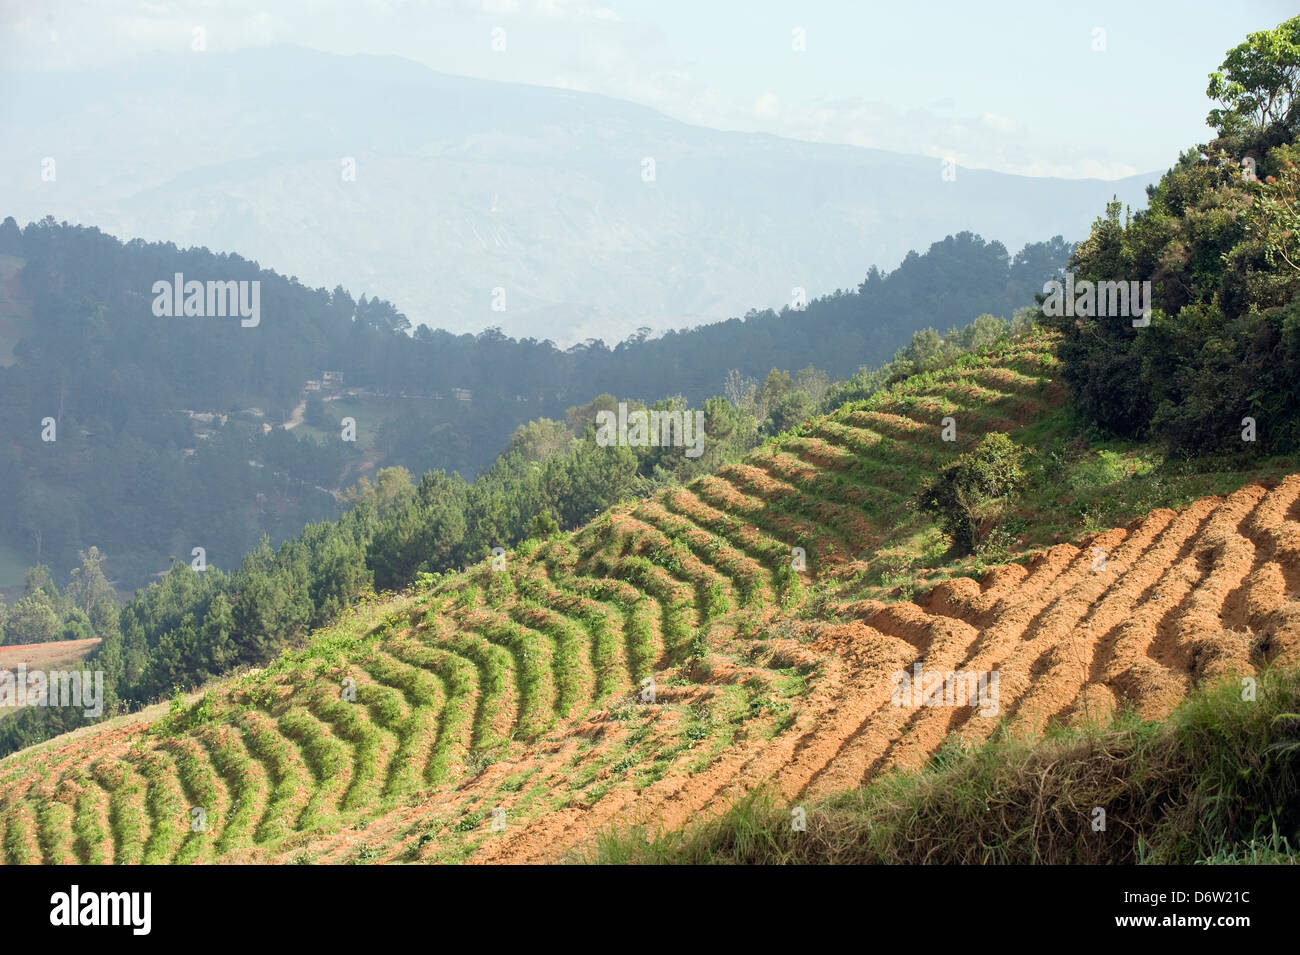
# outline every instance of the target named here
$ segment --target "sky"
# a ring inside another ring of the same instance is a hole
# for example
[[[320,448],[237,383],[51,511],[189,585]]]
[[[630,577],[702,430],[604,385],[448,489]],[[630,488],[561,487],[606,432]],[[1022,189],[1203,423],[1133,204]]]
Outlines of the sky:
[[[74,70],[123,62],[157,51],[193,50],[198,35],[209,52],[287,42],[334,53],[394,54],[451,74],[588,91],[652,107],[676,119],[717,129],[762,132],[811,141],[843,143],[955,160],[959,166],[1036,176],[1115,178],[1164,169],[1180,151],[1208,139],[1206,77],[1248,33],[1273,27],[1296,13],[1290,0],[1064,3],[993,0],[989,3],[858,0],[462,0],[321,2],[317,0],[0,0],[0,63],[9,69]]]

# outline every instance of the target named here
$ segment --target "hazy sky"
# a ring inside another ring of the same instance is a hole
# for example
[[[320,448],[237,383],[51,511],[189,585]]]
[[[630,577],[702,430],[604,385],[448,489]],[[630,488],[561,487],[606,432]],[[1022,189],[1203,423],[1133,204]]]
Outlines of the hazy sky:
[[[293,43],[330,52],[394,54],[455,74],[591,91],[644,104],[689,123],[953,158],[961,165],[1034,175],[1119,177],[1168,167],[1181,149],[1207,139],[1206,76],[1248,32],[1272,27],[1296,13],[1289,0],[1063,3],[1023,0],[920,2],[829,0],[436,0],[405,2],[401,0],[124,0],[89,3],[66,0],[4,0],[0,12],[0,63],[11,68],[76,69],[121,61],[157,50],[191,50],[195,28],[203,28],[209,52],[276,43]],[[798,29],[807,49],[795,50]]]

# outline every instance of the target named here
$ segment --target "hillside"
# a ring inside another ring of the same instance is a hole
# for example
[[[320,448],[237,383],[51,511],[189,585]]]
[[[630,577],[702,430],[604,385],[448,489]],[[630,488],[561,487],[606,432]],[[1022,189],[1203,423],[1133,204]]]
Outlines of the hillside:
[[[608,826],[641,823],[669,829],[725,809],[756,786],[770,784],[783,798],[814,798],[857,785],[894,766],[917,767],[949,737],[984,740],[998,727],[1036,728],[1132,706],[1144,717],[1162,717],[1201,681],[1300,658],[1300,476],[1261,480],[1219,475],[1226,491],[1173,509],[1134,503],[1126,525],[1015,555],[1024,560],[986,568],[932,554],[905,589],[896,587],[878,559],[926,536],[906,503],[918,480],[992,430],[1032,439],[1062,415],[1053,337],[1036,333],[816,419],[711,476],[611,510],[572,535],[526,541],[496,571],[487,563],[405,595],[364,604],[267,669],[222,682],[165,713],[123,718],[33,747],[0,762],[0,846],[11,861],[549,861],[587,846]],[[997,709],[891,706],[891,674],[919,663],[928,671],[1000,671]],[[957,441],[942,440],[940,418],[956,419]],[[791,568],[793,547],[806,549],[807,572]],[[206,829],[190,827],[194,807],[204,809]]]
[[[635,337],[613,347],[597,342],[567,350],[533,339],[514,340],[494,331],[475,336],[417,328],[388,301],[313,288],[242,257],[116,237],[43,219],[24,228],[7,218],[0,225],[0,480],[17,506],[0,510],[0,592],[15,597],[27,566],[47,564],[62,587],[83,550],[98,547],[108,576],[123,594],[145,585],[200,545],[213,565],[229,571],[267,535],[275,547],[309,523],[338,516],[343,492],[385,467],[456,473],[470,481],[498,464],[518,427],[545,418],[560,421],[605,393],[621,400],[707,402],[736,377],[762,382],[774,367],[794,374],[811,366],[837,379],[883,364],[920,329],[961,327],[987,312],[1010,318],[1065,261],[1071,247],[1059,239],[1028,245],[1012,257],[1001,243],[964,233],[936,242],[886,275],[873,267],[858,289],[811,301],[801,310],[768,311],[655,339]],[[180,275],[194,281],[235,281],[259,288],[259,321],[155,315],[153,285]],[[644,477],[653,474],[655,462],[640,456]],[[345,417],[355,424],[354,441],[343,435]],[[590,419],[570,423],[580,438]]]

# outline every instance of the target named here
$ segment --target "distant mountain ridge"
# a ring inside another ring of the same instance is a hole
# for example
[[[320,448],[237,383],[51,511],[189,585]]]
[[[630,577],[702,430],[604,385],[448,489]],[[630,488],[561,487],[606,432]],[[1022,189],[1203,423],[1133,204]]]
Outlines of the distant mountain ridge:
[[[580,92],[449,76],[397,57],[332,55],[288,45],[232,53],[156,56],[133,65],[71,73],[1,73],[0,212],[26,222],[49,214],[120,235],[235,252],[311,284],[383,295],[417,323],[463,332],[498,326],[508,335],[558,341],[621,340],[644,325],[656,331],[714,321],[792,300],[799,288],[812,297],[855,285],[871,265],[892,269],[908,251],[963,230],[997,238],[1012,248],[1053,235],[1081,237],[1112,195],[1140,208],[1148,174],[1117,181],[1037,179],[963,168],[944,182],[939,159],[692,127],[641,106]]]

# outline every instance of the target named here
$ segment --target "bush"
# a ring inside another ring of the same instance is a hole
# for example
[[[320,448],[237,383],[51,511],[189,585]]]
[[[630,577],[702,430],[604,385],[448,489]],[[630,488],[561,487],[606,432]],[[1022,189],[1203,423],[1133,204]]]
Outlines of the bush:
[[[1023,466],[1026,453],[1004,433],[991,433],[984,436],[976,447],[945,467],[935,478],[922,485],[916,500],[921,511],[937,515],[944,530],[951,538],[954,549],[963,554],[974,552],[996,524],[1007,499],[1019,489],[1025,478]]]
[[[307,425],[322,430],[329,430],[334,426],[327,413],[323,399],[318,395],[313,395],[307,399],[304,410],[304,420]]]
[[[529,535],[530,539],[542,541],[549,540],[557,536],[560,532],[559,524],[549,509],[543,509],[534,515]]]

